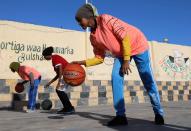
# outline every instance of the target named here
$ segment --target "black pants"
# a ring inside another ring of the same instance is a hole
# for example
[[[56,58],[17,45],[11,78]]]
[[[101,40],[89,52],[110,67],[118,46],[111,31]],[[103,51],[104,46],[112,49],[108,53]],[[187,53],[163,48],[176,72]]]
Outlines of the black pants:
[[[74,108],[71,103],[67,95],[64,91],[61,91],[56,89],[56,92],[63,105],[64,108],[70,110],[68,109],[73,109]]]

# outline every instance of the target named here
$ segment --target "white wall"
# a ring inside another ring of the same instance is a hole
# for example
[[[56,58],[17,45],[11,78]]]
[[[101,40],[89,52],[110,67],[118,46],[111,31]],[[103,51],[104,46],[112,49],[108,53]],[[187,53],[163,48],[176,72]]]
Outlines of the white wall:
[[[54,72],[50,61],[43,60],[41,55],[43,48],[50,46],[58,47],[58,53],[64,57],[69,61],[78,60],[82,60],[86,58],[89,58],[94,56],[91,45],[88,39],[90,36],[86,37],[85,32],[81,32],[72,30],[67,30],[36,25],[28,24],[6,21],[0,21],[0,79],[15,79],[19,78],[17,74],[13,74],[9,69],[9,64],[13,61],[20,61],[24,65],[28,65],[34,67],[42,73],[43,79],[45,79],[53,77],[55,73]],[[172,44],[161,43],[154,41],[149,42],[153,70],[156,80],[165,81],[186,81],[191,80],[191,47],[187,46],[183,46]],[[109,57],[106,57],[103,64],[94,67],[90,67],[86,69],[87,77],[90,80],[110,80],[112,68],[113,58]],[[132,60],[131,65],[132,73],[124,78],[127,80],[140,80],[135,64]],[[35,56],[35,59],[31,58],[31,54]]]

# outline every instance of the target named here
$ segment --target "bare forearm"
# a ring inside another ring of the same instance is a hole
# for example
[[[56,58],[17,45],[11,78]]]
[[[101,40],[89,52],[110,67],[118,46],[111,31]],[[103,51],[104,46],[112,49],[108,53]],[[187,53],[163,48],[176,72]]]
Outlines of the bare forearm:
[[[62,76],[62,67],[60,65],[58,68],[58,83],[61,82]]]
[[[56,81],[59,77],[57,74],[52,80],[48,83],[49,85]]]

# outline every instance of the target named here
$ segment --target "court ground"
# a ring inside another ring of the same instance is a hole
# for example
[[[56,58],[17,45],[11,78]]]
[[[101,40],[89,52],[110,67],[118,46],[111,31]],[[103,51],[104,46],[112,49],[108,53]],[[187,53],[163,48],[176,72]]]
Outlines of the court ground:
[[[0,109],[0,131],[191,131],[191,102],[171,102],[169,103],[163,103],[164,108],[166,113],[165,120],[166,124],[163,126],[154,125],[153,121],[154,117],[150,104],[127,104],[126,106],[127,112],[126,110],[127,117],[129,121],[129,126],[109,127],[105,126],[108,120],[110,120],[114,115],[114,111],[112,106],[108,106],[102,105],[104,106],[90,107],[80,107],[76,108],[76,114],[67,116],[55,114],[55,111],[53,110],[49,112],[40,111],[40,110],[34,113],[30,114],[8,110],[5,106]]]

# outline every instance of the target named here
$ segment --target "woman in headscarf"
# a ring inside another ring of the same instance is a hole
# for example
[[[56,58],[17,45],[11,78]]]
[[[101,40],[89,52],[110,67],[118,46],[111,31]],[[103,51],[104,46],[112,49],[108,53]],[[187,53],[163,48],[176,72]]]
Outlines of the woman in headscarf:
[[[36,98],[38,90],[38,87],[41,81],[41,75],[37,70],[32,67],[27,66],[23,65],[19,65],[21,64],[17,62],[12,62],[9,67],[10,68],[12,72],[17,72],[20,77],[22,78],[23,82],[21,82],[23,85],[28,82],[30,82],[30,86],[28,96],[28,110],[25,111],[28,113],[30,113],[35,112],[36,104]]]
[[[116,117],[112,119],[112,120],[108,122],[108,126],[124,125],[128,124],[125,113],[125,107],[123,91],[124,77],[125,73],[128,75],[131,70],[129,65],[132,58],[134,59],[141,79],[148,93],[155,115],[155,123],[159,125],[165,124],[163,117],[164,113],[160,101],[160,99],[156,83],[153,76],[150,61],[149,50],[149,46],[147,40],[142,32],[137,28],[113,16],[106,14],[98,15],[95,7],[90,4],[86,4],[79,8],[76,14],[75,18],[79,24],[84,30],[89,27],[91,31],[90,36],[90,40],[93,47],[93,51],[96,57],[81,61],[74,61],[73,63],[84,65],[87,67],[92,66],[99,64],[103,62],[106,51],[110,51],[115,57],[112,73],[112,89],[113,93],[114,107],[116,111]]]

